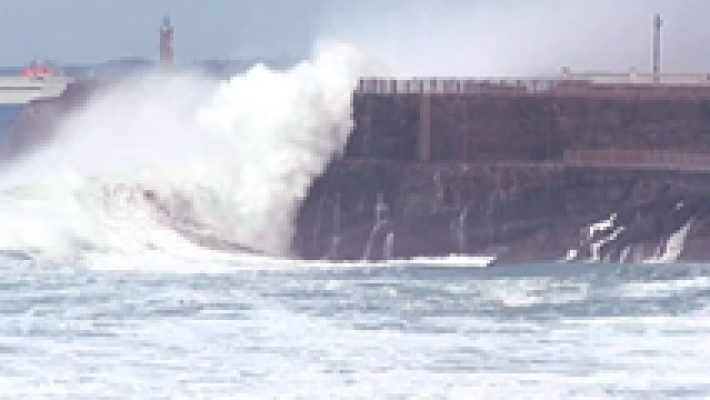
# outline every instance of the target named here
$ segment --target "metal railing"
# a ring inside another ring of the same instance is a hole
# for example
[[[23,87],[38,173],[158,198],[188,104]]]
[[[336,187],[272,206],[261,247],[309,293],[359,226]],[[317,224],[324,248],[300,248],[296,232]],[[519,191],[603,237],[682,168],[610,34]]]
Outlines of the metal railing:
[[[710,74],[665,74],[657,77],[652,74],[623,74],[607,73],[589,74],[577,74],[551,78],[498,78],[484,79],[462,78],[425,78],[405,79],[361,78],[355,92],[363,94],[453,94],[472,95],[486,93],[530,94],[547,92],[559,94],[612,94],[635,95],[693,95],[710,96]]]
[[[388,94],[420,94],[427,93],[450,94],[473,94],[494,91],[504,91],[521,93],[552,90],[560,81],[545,79],[471,79],[442,78],[408,79],[365,78],[360,80],[356,92],[361,93]]]

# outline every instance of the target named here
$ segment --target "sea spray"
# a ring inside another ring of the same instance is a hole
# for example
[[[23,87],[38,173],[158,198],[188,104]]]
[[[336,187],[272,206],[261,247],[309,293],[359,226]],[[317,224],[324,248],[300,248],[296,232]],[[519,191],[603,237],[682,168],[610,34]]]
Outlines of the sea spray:
[[[63,123],[55,140],[36,153],[4,170],[0,178],[0,251],[66,256],[89,251],[134,253],[154,250],[195,254],[205,249],[237,250],[247,249],[275,255],[288,255],[295,214],[313,179],[321,173],[328,162],[343,149],[352,125],[352,92],[359,76],[370,73],[368,61],[348,45],[330,43],[320,48],[312,61],[301,63],[289,71],[277,72],[260,65],[225,82],[214,82],[189,75],[149,75],[118,86],[94,100]]]

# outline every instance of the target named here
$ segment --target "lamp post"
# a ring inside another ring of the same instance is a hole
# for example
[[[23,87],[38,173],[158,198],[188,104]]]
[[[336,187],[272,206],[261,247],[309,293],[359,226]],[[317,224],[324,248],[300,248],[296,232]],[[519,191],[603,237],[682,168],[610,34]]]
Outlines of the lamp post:
[[[653,68],[654,82],[658,83],[660,82],[661,64],[661,34],[663,22],[659,13],[654,16],[653,31]]]

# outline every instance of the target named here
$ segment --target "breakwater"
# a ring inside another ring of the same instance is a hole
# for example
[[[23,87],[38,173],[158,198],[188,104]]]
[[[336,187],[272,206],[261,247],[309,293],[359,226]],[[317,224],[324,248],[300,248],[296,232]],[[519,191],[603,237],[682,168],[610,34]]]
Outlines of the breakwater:
[[[651,150],[674,152],[710,152],[710,135],[706,134],[710,125],[710,87],[681,86],[677,87],[621,85],[588,85],[578,82],[531,81],[495,82],[462,81],[456,86],[445,80],[437,84],[428,83],[439,90],[398,90],[394,88],[368,87],[372,82],[362,81],[360,89],[354,95],[356,128],[347,150],[348,157],[408,161],[483,162],[562,161],[565,151]]]
[[[710,215],[705,205],[710,197],[710,98],[710,88],[700,85],[601,85],[575,81],[363,80],[354,95],[355,128],[344,154],[313,187],[300,213],[294,248],[306,258],[373,259],[460,254],[497,254],[501,261],[561,260],[660,261],[667,259],[710,259],[706,222]]]

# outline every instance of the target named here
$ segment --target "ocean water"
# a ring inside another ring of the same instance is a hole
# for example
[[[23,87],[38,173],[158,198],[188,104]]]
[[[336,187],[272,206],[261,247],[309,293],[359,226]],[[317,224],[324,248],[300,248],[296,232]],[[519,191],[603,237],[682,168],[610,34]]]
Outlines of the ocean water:
[[[11,126],[22,110],[22,106],[16,105],[0,105],[0,138]]]
[[[334,399],[521,399],[710,397],[710,377],[705,370],[710,354],[710,266],[679,264],[615,265],[596,263],[558,263],[484,267],[461,263],[461,259],[397,261],[383,264],[307,262],[287,259],[294,218],[311,182],[342,150],[351,129],[351,95],[359,76],[374,76],[350,46],[335,46],[288,71],[271,71],[262,66],[227,81],[209,81],[190,75],[151,75],[118,85],[69,115],[45,146],[0,166],[0,398],[7,399]],[[234,254],[237,246],[283,257],[263,258]],[[0,138],[18,110],[0,110]]]
[[[49,263],[4,258],[0,260],[0,398],[181,398],[390,399],[555,398],[705,398],[710,396],[710,380],[706,366],[710,351],[707,341],[710,334],[710,266],[698,265],[536,264],[480,268],[455,265],[400,262],[382,265],[309,264],[295,261],[261,263],[258,259],[218,265],[212,270],[182,261],[122,259],[112,267],[98,269],[77,263]]]

